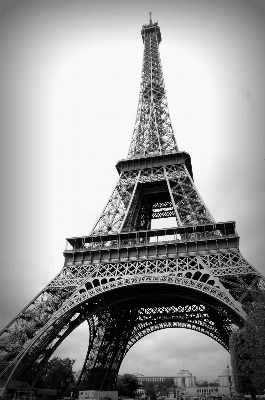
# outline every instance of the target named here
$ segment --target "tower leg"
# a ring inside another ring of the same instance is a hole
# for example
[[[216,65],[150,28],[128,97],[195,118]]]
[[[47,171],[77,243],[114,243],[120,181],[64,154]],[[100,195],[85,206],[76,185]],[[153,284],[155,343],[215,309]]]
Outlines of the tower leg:
[[[82,375],[80,378],[80,388],[84,389],[99,390],[115,390],[117,374],[124,355],[125,350],[133,330],[134,324],[136,317],[135,313],[128,309],[113,309],[105,311],[100,317],[96,329],[96,334],[94,340],[90,344],[91,348],[89,349],[86,361],[82,371]]]

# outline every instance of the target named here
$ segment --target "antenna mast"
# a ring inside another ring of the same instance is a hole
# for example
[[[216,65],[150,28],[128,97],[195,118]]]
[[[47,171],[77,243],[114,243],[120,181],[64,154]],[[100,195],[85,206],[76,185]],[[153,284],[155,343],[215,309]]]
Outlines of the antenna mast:
[[[152,21],[151,16],[152,12],[149,12],[150,16],[150,22],[149,20],[150,24],[152,24]]]

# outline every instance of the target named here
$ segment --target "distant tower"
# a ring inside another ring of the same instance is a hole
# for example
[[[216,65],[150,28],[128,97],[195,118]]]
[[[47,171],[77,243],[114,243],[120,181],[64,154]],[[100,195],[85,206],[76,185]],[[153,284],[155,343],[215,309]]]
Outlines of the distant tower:
[[[97,390],[113,389],[121,363],[129,349],[142,337],[156,330],[172,327],[191,329],[208,335],[228,350],[230,334],[239,327],[243,326],[246,315],[244,305],[255,298],[256,291],[264,287],[264,278],[242,256],[239,250],[239,238],[235,229],[235,222],[215,222],[194,184],[190,155],[178,149],[170,118],[159,52],[161,34],[158,23],[153,23],[150,16],[150,23],[142,27],[141,33],[144,45],[144,51],[140,94],[135,125],[127,158],[118,162],[116,168],[119,174],[119,179],[99,218],[88,236],[67,238],[69,248],[64,252],[65,262],[61,271],[10,323],[1,333],[0,350],[2,372],[0,376],[7,384],[11,380],[28,380],[33,386],[43,367],[54,351],[73,330],[86,320],[89,326],[88,349],[79,381],[80,387]],[[163,229],[151,229],[152,219],[175,217],[175,227]]]

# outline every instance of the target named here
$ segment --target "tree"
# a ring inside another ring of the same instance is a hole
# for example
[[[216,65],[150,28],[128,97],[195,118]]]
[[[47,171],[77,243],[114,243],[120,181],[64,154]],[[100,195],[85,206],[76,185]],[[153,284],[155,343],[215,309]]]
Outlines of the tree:
[[[247,346],[247,341],[246,336],[247,334],[245,328],[231,334],[230,340],[229,347],[230,345],[231,364],[233,372],[234,383],[236,391],[239,393],[245,394],[252,390],[251,379],[252,372],[250,369],[250,365],[249,363],[250,359],[250,355]]]
[[[31,340],[34,336],[47,322],[53,313],[58,310],[64,299],[70,295],[65,291],[60,294],[60,299],[54,296],[48,294],[42,295],[37,299],[35,300],[33,304],[21,313],[19,317],[16,321],[16,326],[6,329],[6,334],[0,338],[0,364],[6,365],[16,357],[23,349],[27,341]],[[27,370],[23,373],[27,375]]]
[[[165,378],[163,382],[161,383],[165,386],[170,389],[170,388],[174,388],[175,387],[175,383],[173,378]]]
[[[58,357],[54,357],[54,358],[48,361],[41,374],[40,378],[37,383],[38,387],[42,387],[48,389],[55,389],[59,390],[63,394],[67,393],[75,381],[73,370],[72,368],[75,361],[68,358],[62,359]]]
[[[161,382],[144,382],[143,381],[142,386],[145,391],[146,395],[151,397],[154,393],[156,397],[160,396],[164,396],[168,397],[169,393],[169,391],[175,388],[174,378],[166,378]]]
[[[197,386],[200,387],[208,387],[208,381],[206,380],[199,380],[201,381],[197,381]]]
[[[230,342],[231,361],[236,390],[241,393],[251,392],[252,397],[255,398],[255,392],[261,393],[265,388],[265,292],[258,292],[256,295],[256,300],[248,306],[246,319],[244,327],[231,335]]]
[[[208,386],[211,387],[219,387],[220,385],[219,381],[217,380],[212,381],[214,382],[209,382]]]
[[[248,347],[250,356],[250,368],[252,371],[252,384],[259,394],[265,390],[265,294],[261,292],[258,296],[257,300],[251,304],[248,310],[248,313],[245,325],[246,332],[247,334],[246,339],[246,343]]]
[[[125,374],[123,375],[119,375],[117,379],[117,389],[120,397],[121,396],[133,398],[136,396],[137,390],[139,386],[137,379],[134,375],[129,374]]]
[[[174,379],[172,378],[165,378],[162,382],[158,382],[158,386],[159,394],[160,396],[164,396],[168,397],[169,395],[170,390],[174,389],[175,387]]]
[[[148,382],[144,381],[143,383],[142,381],[142,387],[145,392],[146,396],[151,396],[151,394],[156,390],[154,389],[155,383],[153,382]]]

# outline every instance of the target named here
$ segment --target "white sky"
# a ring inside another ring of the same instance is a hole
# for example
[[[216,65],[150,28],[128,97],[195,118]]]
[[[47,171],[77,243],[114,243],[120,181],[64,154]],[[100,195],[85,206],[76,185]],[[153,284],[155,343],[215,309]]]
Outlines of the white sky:
[[[199,1],[106,1],[36,1],[2,1],[2,11],[0,23],[1,53],[1,239],[0,329],[4,327],[62,268],[66,237],[87,235],[90,231],[112,191],[118,176],[115,167],[116,161],[126,157],[134,126],[139,93],[143,48],[140,32],[143,24],[148,22],[149,11],[153,12],[152,19],[159,22],[162,35],[160,50],[171,119],[179,148],[190,153],[196,186],[216,221],[236,220],[242,255],[265,276],[264,216],[265,166],[264,138],[265,80],[265,14],[265,1]],[[124,372],[174,376],[183,365],[199,379],[215,380],[229,362],[229,355],[220,345],[199,333],[174,329],[156,332],[139,341],[130,351],[123,362],[120,373]],[[76,358],[75,369],[80,369],[85,355],[87,342],[87,326],[82,326],[69,337],[57,351],[58,356]]]

